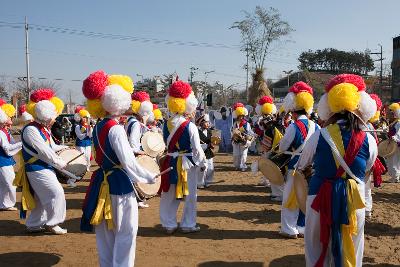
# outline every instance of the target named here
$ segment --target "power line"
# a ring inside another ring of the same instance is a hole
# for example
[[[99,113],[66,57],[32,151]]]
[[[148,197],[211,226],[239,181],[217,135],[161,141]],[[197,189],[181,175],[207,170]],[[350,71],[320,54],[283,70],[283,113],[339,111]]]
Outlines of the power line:
[[[110,33],[96,32],[64,27],[59,27],[46,25],[34,24],[29,24],[29,29],[47,32],[64,34],[75,35],[93,38],[97,38],[115,40],[137,42],[159,44],[175,45],[184,46],[197,47],[216,48],[235,49],[239,49],[239,46],[234,45],[230,45],[219,43],[211,43],[203,42],[187,41],[171,40],[167,39],[149,38],[136,36],[124,35]],[[19,28],[23,28],[23,25],[20,23],[15,23],[0,21],[0,27]]]

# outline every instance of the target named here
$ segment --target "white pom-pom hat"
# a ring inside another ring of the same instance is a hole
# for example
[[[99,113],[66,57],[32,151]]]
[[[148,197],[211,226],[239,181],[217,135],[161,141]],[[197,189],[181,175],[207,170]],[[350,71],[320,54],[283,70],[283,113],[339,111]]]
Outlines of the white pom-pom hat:
[[[132,100],[131,107],[132,105],[132,110],[134,114],[138,114],[142,116],[151,116],[152,114],[153,109],[153,105],[150,101],[150,97],[148,93],[143,91],[136,91],[131,95]]]
[[[185,113],[190,114],[196,111],[198,105],[198,101],[194,95],[190,84],[179,80],[173,83],[168,90],[168,93],[166,97],[166,101],[169,112],[172,116],[176,114],[183,114]]]
[[[260,98],[256,107],[256,113],[261,116],[261,115],[276,114],[277,110],[276,106],[274,105],[273,100],[271,97],[267,96],[264,96]]]
[[[233,118],[236,118],[240,116],[246,116],[248,115],[248,111],[242,103],[238,102],[234,104],[232,108],[233,116]]]
[[[314,102],[313,93],[313,89],[306,83],[301,81],[295,83],[289,90],[289,92],[284,99],[283,105],[285,112],[304,110],[309,114],[311,114],[313,109]]]

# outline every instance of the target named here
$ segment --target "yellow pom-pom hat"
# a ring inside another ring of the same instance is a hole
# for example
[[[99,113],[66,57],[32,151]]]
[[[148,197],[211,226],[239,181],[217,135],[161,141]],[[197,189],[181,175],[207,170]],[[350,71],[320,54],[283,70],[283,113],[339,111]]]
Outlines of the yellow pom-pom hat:
[[[283,105],[286,112],[295,111],[305,110],[308,114],[312,113],[314,102],[313,93],[313,89],[306,83],[301,81],[295,83],[291,88],[290,86],[289,92],[284,99]]]
[[[153,104],[153,110],[154,120],[163,120],[163,116],[161,111],[156,104]]]
[[[131,95],[133,92],[134,88],[132,79],[128,76],[122,75],[107,75],[104,71],[100,70],[90,74],[83,82],[82,91],[87,100],[87,110],[93,117],[100,118],[107,116],[107,114],[114,116],[122,115],[128,110],[131,105]]]
[[[377,106],[375,102],[365,90],[366,86],[362,77],[354,74],[341,74],[332,78],[325,89],[326,93],[322,95],[318,105],[318,113],[321,119],[325,121],[335,113],[340,113],[346,111],[354,113],[360,117],[365,123],[375,115],[377,108]]]
[[[148,93],[143,91],[137,91],[132,94],[131,98],[132,100],[131,104],[132,110],[134,114],[138,114],[142,116],[148,116],[152,115],[153,108],[153,104],[150,101],[150,97]]]
[[[0,113],[1,111],[0,118],[0,123],[5,123],[9,122],[12,117],[15,116],[16,112],[16,111],[15,107],[11,104],[7,104],[6,101],[0,98]]]
[[[54,90],[50,88],[41,88],[36,90],[31,93],[30,100],[26,106],[27,112],[31,114],[34,118],[36,120],[43,123],[48,122],[56,118],[60,114],[61,114],[64,108],[64,104],[62,100],[56,96]]]
[[[394,103],[390,104],[388,108],[389,108],[390,111],[392,111],[395,117],[395,118],[400,119],[400,104],[396,102],[397,103]]]
[[[90,118],[90,113],[84,108],[86,107],[81,106],[77,106],[75,109],[75,111],[74,118],[76,122],[78,122],[82,119],[80,118]]]
[[[169,112],[173,115],[186,113],[190,114],[194,112],[197,108],[198,102],[194,95],[191,87],[188,83],[178,80],[173,83],[169,89],[166,97],[166,101]]]
[[[233,105],[232,110],[233,118],[236,118],[240,116],[246,116],[248,115],[248,111],[242,103],[238,102]]]
[[[264,96],[260,98],[256,107],[256,113],[259,115],[263,115],[276,114],[277,110],[276,106],[273,104],[273,100],[272,97],[266,96]]]

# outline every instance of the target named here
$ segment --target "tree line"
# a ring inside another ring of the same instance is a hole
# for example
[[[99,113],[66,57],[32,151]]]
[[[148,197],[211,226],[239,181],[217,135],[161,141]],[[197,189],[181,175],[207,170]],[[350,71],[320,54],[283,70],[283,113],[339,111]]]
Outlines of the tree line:
[[[374,63],[368,52],[362,52],[354,51],[348,52],[339,50],[332,48],[326,48],[322,50],[318,50],[314,51],[310,50],[301,53],[298,59],[300,63],[299,68],[300,70],[317,71],[326,72],[334,74],[342,73],[365,74],[375,69]]]

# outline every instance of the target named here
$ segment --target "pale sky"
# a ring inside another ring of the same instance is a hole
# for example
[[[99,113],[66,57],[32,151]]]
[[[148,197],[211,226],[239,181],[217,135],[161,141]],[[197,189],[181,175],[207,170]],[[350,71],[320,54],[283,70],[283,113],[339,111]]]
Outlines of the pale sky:
[[[108,73],[117,73],[130,75],[134,80],[142,79],[140,75],[149,77],[177,72],[182,80],[187,80],[190,66],[199,67],[193,80],[204,80],[204,72],[215,70],[206,79],[211,82],[219,81],[227,85],[238,83],[238,87],[244,89],[246,78],[245,72],[242,68],[247,58],[237,47],[240,43],[240,32],[229,29],[233,22],[243,17],[243,10],[251,11],[258,5],[277,8],[295,31],[289,38],[293,41],[274,51],[267,59],[265,78],[277,79],[284,70],[297,70],[299,53],[309,49],[334,48],[349,51],[353,50],[364,51],[367,47],[374,52],[379,49],[378,44],[383,44],[385,63],[390,63],[392,56],[392,38],[400,34],[400,1],[394,0],[375,1],[371,0],[338,0],[334,1],[312,0],[297,1],[291,0],[262,1],[250,0],[204,0],[200,1],[166,0],[129,1],[79,0],[60,1],[40,0],[36,1],[2,0],[0,6],[0,76],[5,75],[9,80],[25,75],[24,34],[23,28],[12,28],[9,23],[21,23],[27,15],[29,24],[59,27],[54,32],[35,29],[29,31],[31,54],[31,76],[62,80],[57,81],[61,88],[61,97],[65,99],[71,90],[74,101],[82,101],[81,83],[71,80],[81,80],[95,70],[102,69]],[[82,31],[138,37],[134,40],[118,40],[107,38],[97,38],[61,32],[60,27]]]

